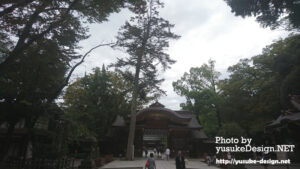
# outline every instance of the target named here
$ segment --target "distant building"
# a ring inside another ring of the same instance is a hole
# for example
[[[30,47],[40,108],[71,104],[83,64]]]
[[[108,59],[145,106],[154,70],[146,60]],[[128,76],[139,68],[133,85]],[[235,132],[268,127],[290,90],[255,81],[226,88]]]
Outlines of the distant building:
[[[138,111],[136,117],[135,148],[135,156],[141,156],[143,149],[152,149],[156,148],[162,152],[164,152],[167,147],[171,149],[171,155],[175,155],[176,150],[182,150],[185,154],[187,156],[197,157],[202,156],[204,152],[213,151],[213,144],[209,143],[208,138],[204,132],[202,127],[199,123],[194,113],[189,111],[179,110],[181,111],[176,111],[169,109],[165,108],[165,106],[158,102],[155,103],[144,109]],[[118,116],[113,123],[113,131],[111,135],[110,142],[105,144],[110,144],[112,143],[116,145],[115,153],[120,152],[124,153],[127,141],[127,135],[129,127],[130,117],[125,118]],[[120,134],[121,133],[127,133],[122,135],[122,140]],[[120,139],[112,139],[116,137]]]

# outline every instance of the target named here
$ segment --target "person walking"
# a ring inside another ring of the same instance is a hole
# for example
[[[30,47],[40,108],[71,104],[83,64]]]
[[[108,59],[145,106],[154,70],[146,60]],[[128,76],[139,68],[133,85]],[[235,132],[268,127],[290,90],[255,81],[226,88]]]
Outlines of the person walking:
[[[148,154],[148,150],[147,147],[144,147],[145,156],[147,159]]]
[[[177,155],[175,160],[176,162],[176,169],[185,169],[185,160],[183,156],[181,151],[178,151],[178,155]]]
[[[155,156],[156,154],[157,156],[157,150],[155,146],[153,150]]]
[[[170,155],[170,150],[171,149],[167,148],[165,154],[166,154],[166,158],[168,162]]]
[[[159,159],[160,157],[161,153],[160,155],[161,149],[160,151],[160,146],[158,146],[157,149],[157,155]]]
[[[150,153],[150,159],[149,157],[146,163],[145,168],[146,169],[156,169],[155,159],[154,158],[154,154],[152,153]]]

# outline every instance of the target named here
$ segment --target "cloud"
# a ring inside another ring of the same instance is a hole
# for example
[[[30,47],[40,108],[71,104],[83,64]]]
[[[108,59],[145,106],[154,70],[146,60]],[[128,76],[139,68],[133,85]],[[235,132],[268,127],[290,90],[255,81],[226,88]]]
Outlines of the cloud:
[[[227,74],[226,71],[227,67],[237,63],[242,58],[249,58],[260,53],[264,47],[280,37],[285,37],[288,32],[266,29],[261,28],[254,18],[246,18],[236,17],[230,11],[230,9],[223,0],[176,0],[164,0],[165,8],[161,9],[161,16],[175,25],[174,32],[182,36],[179,40],[171,42],[168,51],[171,57],[177,61],[172,67],[160,76],[166,79],[162,85],[162,89],[167,91],[167,95],[159,100],[169,108],[174,109],[179,109],[179,104],[185,101],[184,97],[180,97],[173,91],[172,82],[180,78],[184,72],[189,71],[190,67],[198,67],[207,62],[210,58],[216,61],[216,69],[222,73],[225,78]],[[91,37],[80,44],[83,46],[82,52],[86,51],[92,47],[102,42],[109,42],[114,41],[119,28],[129,19],[131,14],[128,10],[124,10],[119,13],[111,15],[108,22],[101,24],[97,24],[89,25],[90,29]],[[86,61],[76,72],[73,78],[81,76],[86,72],[91,72],[92,68],[105,64],[107,65],[115,61],[117,57],[123,57],[124,53],[110,49],[109,47],[104,47],[96,50],[88,57]]]

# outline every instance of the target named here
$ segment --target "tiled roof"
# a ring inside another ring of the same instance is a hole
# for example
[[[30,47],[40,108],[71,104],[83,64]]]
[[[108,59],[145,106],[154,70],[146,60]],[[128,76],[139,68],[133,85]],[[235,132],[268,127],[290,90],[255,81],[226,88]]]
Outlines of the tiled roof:
[[[148,113],[157,112],[157,113],[161,112],[159,113],[165,112],[163,113],[168,113],[168,114],[180,119],[187,120],[188,120],[192,117],[185,116],[180,114],[175,111],[162,107],[148,107],[150,108],[146,108],[141,110],[137,113],[137,116]]]
[[[169,124],[169,127],[176,128],[184,128],[195,129],[199,129],[203,128],[199,123],[194,113],[193,113],[189,111],[182,110],[178,111],[175,111],[165,108],[165,106],[158,102],[156,102],[148,107],[137,112],[137,122],[138,120],[142,120],[144,118],[143,115],[146,115],[154,112],[157,113],[164,113],[175,119],[175,120],[185,122],[186,125],[185,126],[173,124]],[[119,116],[118,115],[112,126],[119,127],[127,126],[126,122],[123,117]]]
[[[284,123],[289,123],[296,122],[300,121],[300,111],[299,113],[300,107],[300,96],[298,95],[293,95],[290,101],[294,108],[295,109],[290,109],[285,111],[285,113],[281,115],[275,120],[271,122],[267,125],[266,126],[267,128],[271,128],[279,126],[283,124]]]
[[[300,113],[287,113],[289,114],[281,115],[274,121],[270,124],[265,127],[273,127],[281,125],[284,122],[291,122],[300,121]]]

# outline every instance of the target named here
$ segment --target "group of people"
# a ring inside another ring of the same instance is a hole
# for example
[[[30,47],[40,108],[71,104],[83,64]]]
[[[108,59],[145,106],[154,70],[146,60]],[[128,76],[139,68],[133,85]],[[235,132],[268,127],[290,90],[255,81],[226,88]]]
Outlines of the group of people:
[[[181,151],[178,151],[178,153],[175,159],[176,165],[176,169],[185,169],[185,161],[184,156],[183,156]],[[150,153],[150,158],[147,159],[145,166],[146,169],[156,169],[156,165],[154,157],[154,154],[152,153]],[[167,150],[169,150],[169,153],[167,157],[167,161],[168,159],[169,161],[170,149],[167,148],[166,150],[166,154],[167,154]]]
[[[153,157],[155,155],[159,157],[160,159],[160,156],[163,160],[164,157],[162,151],[161,150],[163,149],[159,149],[155,148],[153,150]],[[170,149],[168,148],[166,148],[165,153],[165,159],[168,160],[169,160],[170,156]],[[148,150],[145,148],[144,147],[145,156],[148,157]]]

